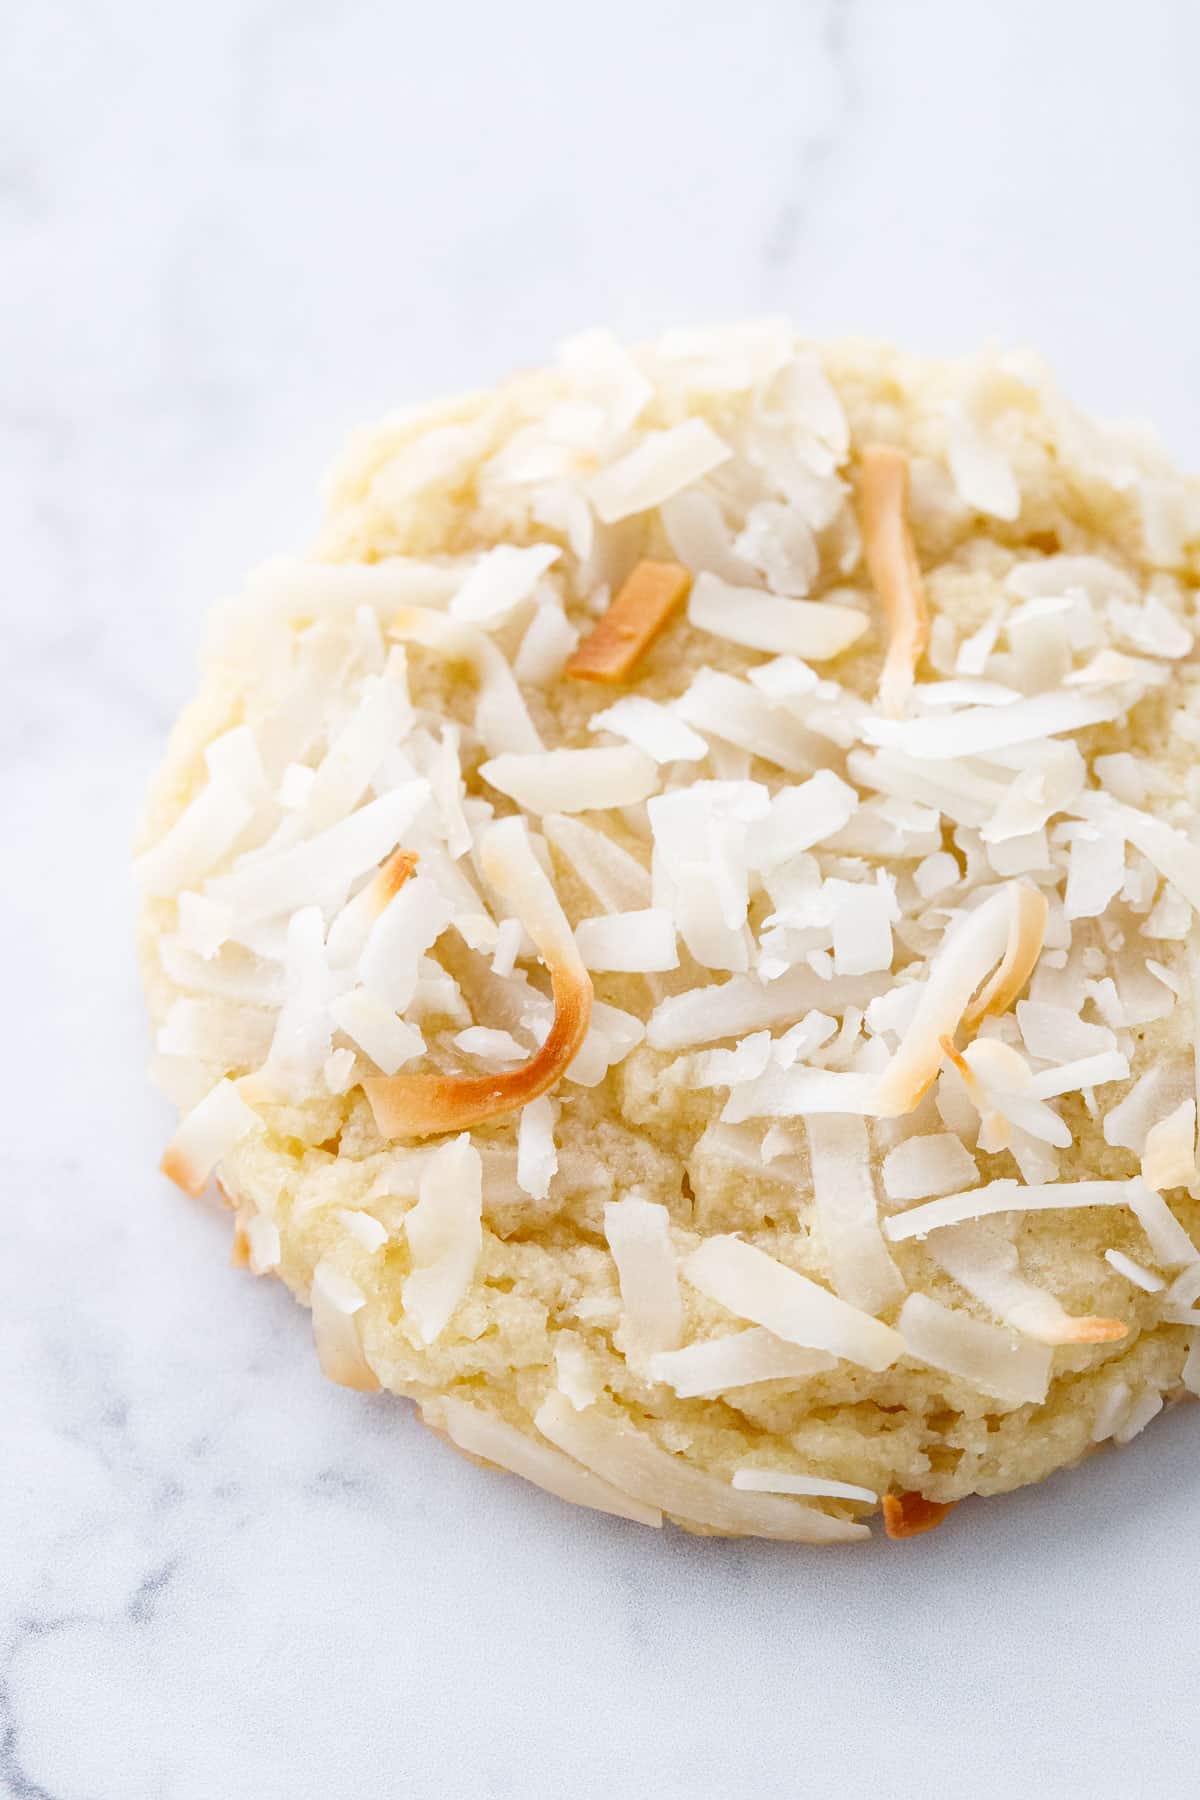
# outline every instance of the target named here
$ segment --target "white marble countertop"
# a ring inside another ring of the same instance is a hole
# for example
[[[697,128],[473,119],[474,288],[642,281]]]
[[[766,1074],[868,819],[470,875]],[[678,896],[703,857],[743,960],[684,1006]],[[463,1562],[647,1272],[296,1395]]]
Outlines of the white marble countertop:
[[[932,1540],[841,1554],[652,1534],[574,1511],[453,1457],[397,1403],[356,1397],[318,1378],[306,1318],[279,1289],[228,1268],[227,1222],[181,1200],[154,1172],[168,1117],[142,1078],[147,1047],[132,962],[127,847],[144,782],[190,684],[204,607],[253,559],[306,539],[317,471],[347,425],[397,402],[487,380],[592,322],[641,333],[673,321],[787,310],[814,333],[861,330],[928,348],[1036,342],[1088,406],[1154,417],[1180,456],[1200,461],[1198,10],[1187,0],[1085,6],[1082,0],[853,0],[416,6],[217,0],[190,7],[55,0],[7,21],[0,184],[4,544],[11,550],[0,683],[5,844],[5,1141],[0,1324],[7,1392],[0,1421],[0,1787],[22,1800],[535,1799],[540,1796],[1061,1796],[1195,1793],[1198,1416],[1170,1416],[1131,1449],[1006,1503],[972,1505]]]

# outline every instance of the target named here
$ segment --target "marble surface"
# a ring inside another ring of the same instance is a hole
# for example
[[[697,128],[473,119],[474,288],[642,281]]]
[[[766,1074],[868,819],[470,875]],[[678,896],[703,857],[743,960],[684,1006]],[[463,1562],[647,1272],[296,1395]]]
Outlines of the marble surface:
[[[592,322],[641,333],[672,321],[787,310],[812,330],[887,333],[918,347],[1036,341],[1086,404],[1155,418],[1181,456],[1200,461],[1198,10],[1186,0],[1084,6],[1083,0],[871,0],[413,6],[213,0],[201,6],[47,0],[6,20],[0,220],[3,235],[0,538],[8,549],[0,687],[5,873],[4,1197],[0,1213],[0,1788],[21,1800],[232,1800],[548,1796],[1182,1795],[1196,1791],[1197,1416],[1172,1415],[1127,1452],[1004,1504],[976,1504],[923,1543],[828,1554],[656,1535],[579,1513],[454,1458],[399,1405],[340,1392],[318,1379],[305,1317],[280,1290],[228,1268],[226,1221],[180,1199],[154,1172],[168,1116],[142,1080],[147,1047],[132,964],[127,849],[143,784],[190,684],[205,604],[259,556],[306,539],[319,467],[347,425],[394,402],[488,379]]]

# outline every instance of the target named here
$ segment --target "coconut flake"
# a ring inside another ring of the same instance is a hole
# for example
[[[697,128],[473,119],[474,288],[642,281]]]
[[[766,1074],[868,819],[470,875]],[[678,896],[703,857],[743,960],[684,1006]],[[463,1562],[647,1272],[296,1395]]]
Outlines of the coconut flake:
[[[753,1031],[788,1026],[798,1017],[826,1003],[832,1008],[872,999],[877,984],[869,978],[837,978],[827,983],[807,968],[795,968],[768,986],[749,975],[733,975],[728,981],[695,988],[658,1003],[647,1024],[647,1041],[654,1050],[681,1051],[726,1038],[740,1038]]]
[[[900,917],[892,886],[883,882],[850,882],[832,878],[825,882],[823,890],[832,906],[834,964],[837,975],[860,975],[891,968],[893,955],[891,924]]]
[[[571,678],[611,684],[627,681],[640,659],[668,624],[688,593],[692,578],[690,572],[679,564],[641,561],[635,567],[603,615],[566,664],[565,671]]]
[[[867,1526],[840,1519],[795,1501],[774,1496],[744,1494],[660,1448],[649,1436],[602,1412],[598,1405],[577,1413],[563,1395],[550,1394],[534,1417],[537,1427],[553,1444],[623,1491],[648,1505],[660,1505],[666,1512],[721,1533],[758,1536],[801,1542],[841,1542],[858,1540],[870,1536]]]
[[[651,1379],[669,1384],[680,1398],[713,1397],[764,1381],[785,1380],[793,1383],[834,1369],[836,1359],[824,1351],[807,1349],[788,1343],[758,1326],[725,1336],[697,1342],[679,1350],[658,1353],[649,1360],[648,1371]]]
[[[503,754],[480,765],[481,777],[529,813],[568,813],[633,805],[655,793],[660,783],[653,760],[632,744],[616,748],[571,749],[562,748],[525,755]]]
[[[636,1195],[604,1204],[604,1231],[617,1268],[624,1318],[622,1347],[628,1360],[640,1364],[647,1356],[677,1349],[683,1332],[683,1308],[678,1282],[676,1257],[670,1229],[670,1216],[666,1208]]]
[[[644,1038],[645,1028],[637,1016],[593,1000],[590,1025],[580,1049],[565,1070],[566,1079],[581,1085],[593,1087],[603,1080],[609,1068],[620,1062]]]
[[[537,1053],[526,1063],[504,1074],[470,1078],[422,1075],[371,1080],[364,1084],[378,1127],[385,1136],[420,1136],[466,1128],[529,1103],[550,1089],[569,1066],[586,1039],[592,1008],[592,983],[580,959],[571,930],[552,887],[533,852],[525,822],[514,817],[491,826],[479,845],[482,871],[531,936],[550,973],[555,1010],[553,1025]]]
[[[227,779],[211,779],[183,810],[157,844],[136,859],[134,872],[144,894],[152,897],[169,896],[202,880],[234,845],[256,810],[250,800]]]
[[[968,1192],[949,1195],[884,1220],[884,1235],[894,1242],[926,1237],[929,1233],[967,1220],[1008,1212],[1027,1212],[1097,1206],[1129,1206],[1146,1231],[1156,1260],[1168,1267],[1199,1260],[1200,1256],[1161,1198],[1139,1181],[1106,1180],[1022,1185],[1013,1180],[1000,1180]]]
[[[339,1208],[336,1215],[356,1243],[369,1254],[374,1255],[388,1241],[388,1231],[379,1220],[363,1210],[351,1208]]]
[[[1070,809],[1103,830],[1122,834],[1187,900],[1194,909],[1200,910],[1200,850],[1182,832],[1138,809],[1113,800],[1109,795],[1089,792],[1081,795]]]
[[[697,482],[729,459],[733,452],[702,418],[692,417],[669,429],[645,433],[635,447],[592,477],[587,486],[588,495],[601,523],[609,524],[661,505],[673,496]]]
[[[418,1202],[407,1214],[404,1222],[412,1258],[412,1270],[403,1283],[402,1300],[405,1318],[410,1321],[420,1344],[429,1345],[439,1338],[471,1284],[482,1247],[481,1213],[482,1163],[466,1132],[433,1152],[421,1171]]]
[[[860,1118],[836,1116],[812,1116],[806,1119],[816,1220],[830,1267],[834,1289],[841,1298],[866,1313],[877,1314],[901,1299],[906,1287],[886,1247],[880,1231],[866,1126]]]
[[[742,1467],[735,1471],[731,1484],[740,1491],[786,1494],[800,1496],[841,1499],[877,1505],[879,1497],[873,1490],[824,1477],[758,1467]]]
[[[696,782],[689,787],[652,799],[647,810],[654,841],[654,882],[656,903],[669,909],[691,955],[705,967],[745,969],[748,961],[746,925],[749,892],[747,838],[749,824],[767,812],[767,790],[757,784],[728,782]]]
[[[1116,1049],[1116,1036],[1106,1027],[1087,1023],[1068,1007],[1027,999],[1018,1002],[1015,1009],[1017,1022],[1027,1051],[1032,1056],[1048,1061],[1068,1061],[1095,1056]]]
[[[821,843],[844,828],[858,810],[859,802],[856,791],[829,770],[820,770],[808,780],[781,788],[771,799],[768,814],[752,826],[748,841],[748,853],[752,866],[766,873]]]
[[[1187,656],[1193,647],[1193,637],[1179,618],[1156,596],[1152,594],[1136,605],[1119,598],[1110,599],[1106,610],[1110,628],[1117,640],[1148,656],[1175,659]]]
[[[608,731],[626,740],[658,764],[676,761],[700,761],[709,753],[707,743],[666,706],[641,696],[627,696],[592,716],[588,726],[591,731]]]
[[[1105,1260],[1120,1274],[1132,1283],[1147,1293],[1160,1292],[1166,1286],[1163,1278],[1152,1272],[1118,1249],[1111,1248],[1105,1251]]]
[[[561,676],[568,660],[579,642],[579,632],[567,619],[560,606],[545,602],[537,607],[523,636],[512,665],[514,674],[519,682],[538,687],[548,687]]]
[[[940,1231],[928,1248],[934,1260],[968,1293],[1013,1330],[1047,1345],[1111,1342],[1127,1336],[1127,1326],[1118,1319],[1071,1316],[1053,1295],[1022,1277],[1017,1247],[983,1223],[959,1225]]]
[[[885,1117],[911,1111],[937,1075],[943,1056],[942,1039],[952,1037],[971,1005],[972,998],[999,963],[997,979],[982,990],[974,1008],[976,1016],[1011,993],[1013,982],[1024,968],[1026,978],[1032,916],[1040,902],[1044,922],[1045,901],[1036,891],[1011,882],[953,923],[932,960],[913,1019],[880,1081],[877,1098]]]
[[[741,1318],[765,1327],[778,1337],[810,1349],[819,1349],[876,1371],[889,1367],[903,1351],[897,1333],[867,1314],[748,1243],[726,1234],[707,1239],[683,1264],[683,1274],[693,1286]]]
[[[674,705],[679,716],[700,731],[720,739],[793,774],[807,775],[829,760],[829,746],[798,721],[786,708],[774,706],[760,690],[737,678],[708,668],[700,670]]]
[[[410,1005],[415,990],[421,959],[451,922],[452,909],[432,879],[419,874],[402,886],[377,918],[370,931],[358,965],[363,986],[394,1012],[401,1013]]]
[[[571,866],[573,871],[604,908],[611,912],[635,912],[649,909],[652,897],[651,878],[637,859],[602,832],[576,819],[556,814],[547,814],[542,821],[542,829],[547,840]]]
[[[314,1268],[310,1297],[314,1341],[322,1371],[331,1381],[362,1392],[378,1391],[380,1382],[364,1355],[355,1315],[366,1305],[366,1297],[354,1282],[327,1259],[321,1259]]]
[[[679,967],[674,920],[665,908],[649,909],[583,920],[576,928],[576,941],[585,966],[594,971],[634,972],[638,973],[667,971]]]
[[[1141,1161],[1141,1177],[1149,1188],[1160,1190],[1189,1185],[1196,1177],[1195,1139],[1196,1125],[1196,1101],[1190,1099],[1181,1102],[1172,1112],[1152,1126],[1147,1134]]]
[[[252,1132],[261,1131],[262,1123],[258,1116],[243,1100],[231,1080],[221,1079],[180,1122],[160,1161],[160,1170],[190,1195],[197,1196],[202,1192],[209,1176],[226,1155]]]
[[[1115,1049],[1043,1070],[1033,1076],[1028,1089],[1030,1097],[1039,1101],[1045,1101],[1068,1093],[1091,1089],[1109,1082],[1127,1079],[1129,1074],[1129,1060]]]
[[[535,1440],[485,1408],[451,1394],[426,1402],[421,1414],[426,1423],[443,1430],[460,1449],[517,1475],[558,1498],[600,1512],[660,1528],[663,1516],[657,1507],[645,1505],[607,1483],[572,1458],[542,1441]]]
[[[889,1199],[896,1203],[925,1199],[965,1188],[979,1179],[974,1159],[953,1132],[913,1136],[904,1140],[887,1153],[882,1166],[882,1177],[885,1191]]]
[[[910,1294],[901,1311],[897,1324],[908,1355],[959,1378],[1014,1408],[1044,1402],[1048,1390],[1052,1359],[1051,1349],[1022,1340],[1016,1333],[975,1319],[965,1313],[943,1307],[924,1294]]]
[[[476,729],[490,755],[535,753],[543,748],[510,666],[498,646],[478,627],[420,608],[405,608],[393,617],[389,633],[398,640],[418,644],[451,662],[468,665],[477,681],[478,689],[474,723]]]
[[[867,567],[883,608],[888,628],[888,645],[880,680],[878,703],[892,717],[903,711],[918,665],[929,641],[929,615],[925,592],[908,517],[910,474],[908,457],[891,446],[872,444],[862,449],[859,488],[859,512]]]
[[[481,555],[450,604],[448,612],[457,619],[490,627],[500,623],[532,594],[539,580],[561,556],[561,549],[552,545],[537,545],[523,549],[502,543]]]
[[[364,988],[359,987],[331,1001],[329,1010],[332,1020],[371,1060],[384,1075],[391,1075],[406,1062],[425,1053],[424,1037],[416,1027],[397,1017],[396,1012],[375,994]]]
[[[861,728],[866,742],[919,759],[936,761],[976,756],[1079,730],[1119,717],[1126,708],[1119,698],[1083,693],[1048,693],[1025,698],[1005,706],[976,706],[920,719],[867,718]]]
[[[695,628],[754,650],[821,661],[840,655],[869,629],[866,613],[825,600],[813,602],[783,598],[754,588],[732,586],[715,575],[703,573],[696,578],[688,605],[688,620]]]
[[[1064,910],[1067,918],[1100,917],[1125,882],[1125,843],[1118,833],[1085,827],[1073,833],[1070,846]]]
[[[1016,520],[1020,511],[1020,494],[1011,464],[995,442],[983,433],[971,419],[961,414],[951,420],[947,434],[947,461],[958,492],[965,503],[977,512],[1007,521]]]
[[[1124,1446],[1143,1431],[1164,1408],[1163,1395],[1147,1387],[1113,1434],[1117,1444]]]
[[[543,1095],[525,1106],[521,1112],[517,1138],[517,1185],[534,1199],[545,1199],[558,1166],[558,1158],[554,1135],[558,1107],[549,1095]]]
[[[340,905],[351,885],[369,870],[375,868],[398,845],[431,795],[426,781],[417,779],[387,792],[304,842],[242,860],[232,871],[207,882],[206,897],[231,908],[240,928],[312,905],[330,908]]]

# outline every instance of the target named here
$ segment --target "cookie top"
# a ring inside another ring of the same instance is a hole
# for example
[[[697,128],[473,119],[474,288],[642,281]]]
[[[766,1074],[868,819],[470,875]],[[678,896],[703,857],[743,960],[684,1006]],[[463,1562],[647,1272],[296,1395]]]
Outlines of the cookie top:
[[[1025,354],[933,362],[870,344],[813,345],[771,323],[674,335],[629,350],[602,333],[572,341],[552,368],[364,430],[335,467],[315,551],[265,565],[218,614],[200,694],[180,719],[150,801],[139,865],[144,979],[157,1032],[155,1076],[184,1115],[163,1168],[192,1193],[214,1176],[236,1214],[235,1253],[309,1302],[321,1366],[338,1382],[405,1393],[461,1448],[576,1501],[643,1521],[818,1542],[858,1539],[880,1501],[894,1535],[925,1528],[964,1495],[1009,1490],[1136,1432],[1172,1397],[1200,1388],[1194,997],[1200,977],[1194,586],[1200,575],[1200,485],[1177,475],[1145,431],[1104,429],[1079,414]]]

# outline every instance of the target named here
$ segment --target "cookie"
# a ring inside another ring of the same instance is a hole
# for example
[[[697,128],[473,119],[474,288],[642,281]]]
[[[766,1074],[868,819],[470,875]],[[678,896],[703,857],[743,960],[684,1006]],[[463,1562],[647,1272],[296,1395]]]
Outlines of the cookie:
[[[647,1524],[824,1543],[925,1531],[964,1497],[1013,1490],[1138,1433],[1168,1402],[1200,1388],[1200,1198],[1195,1155],[1200,879],[1194,588],[1200,576],[1200,485],[1178,475],[1146,432],[1100,427],[1069,405],[1035,358],[996,354],[939,362],[859,343],[816,346],[771,323],[673,334],[632,350],[595,333],[493,391],[393,416],[355,438],[333,471],[315,549],[262,567],[218,614],[198,696],[181,717],[151,796],[138,863],[141,958],[156,1038],[153,1074],[182,1115],[162,1168],[193,1195],[212,1181],[234,1212],[234,1259],[280,1278],[310,1307],[320,1365],[336,1382],[408,1396],[456,1447],[572,1501]]]

